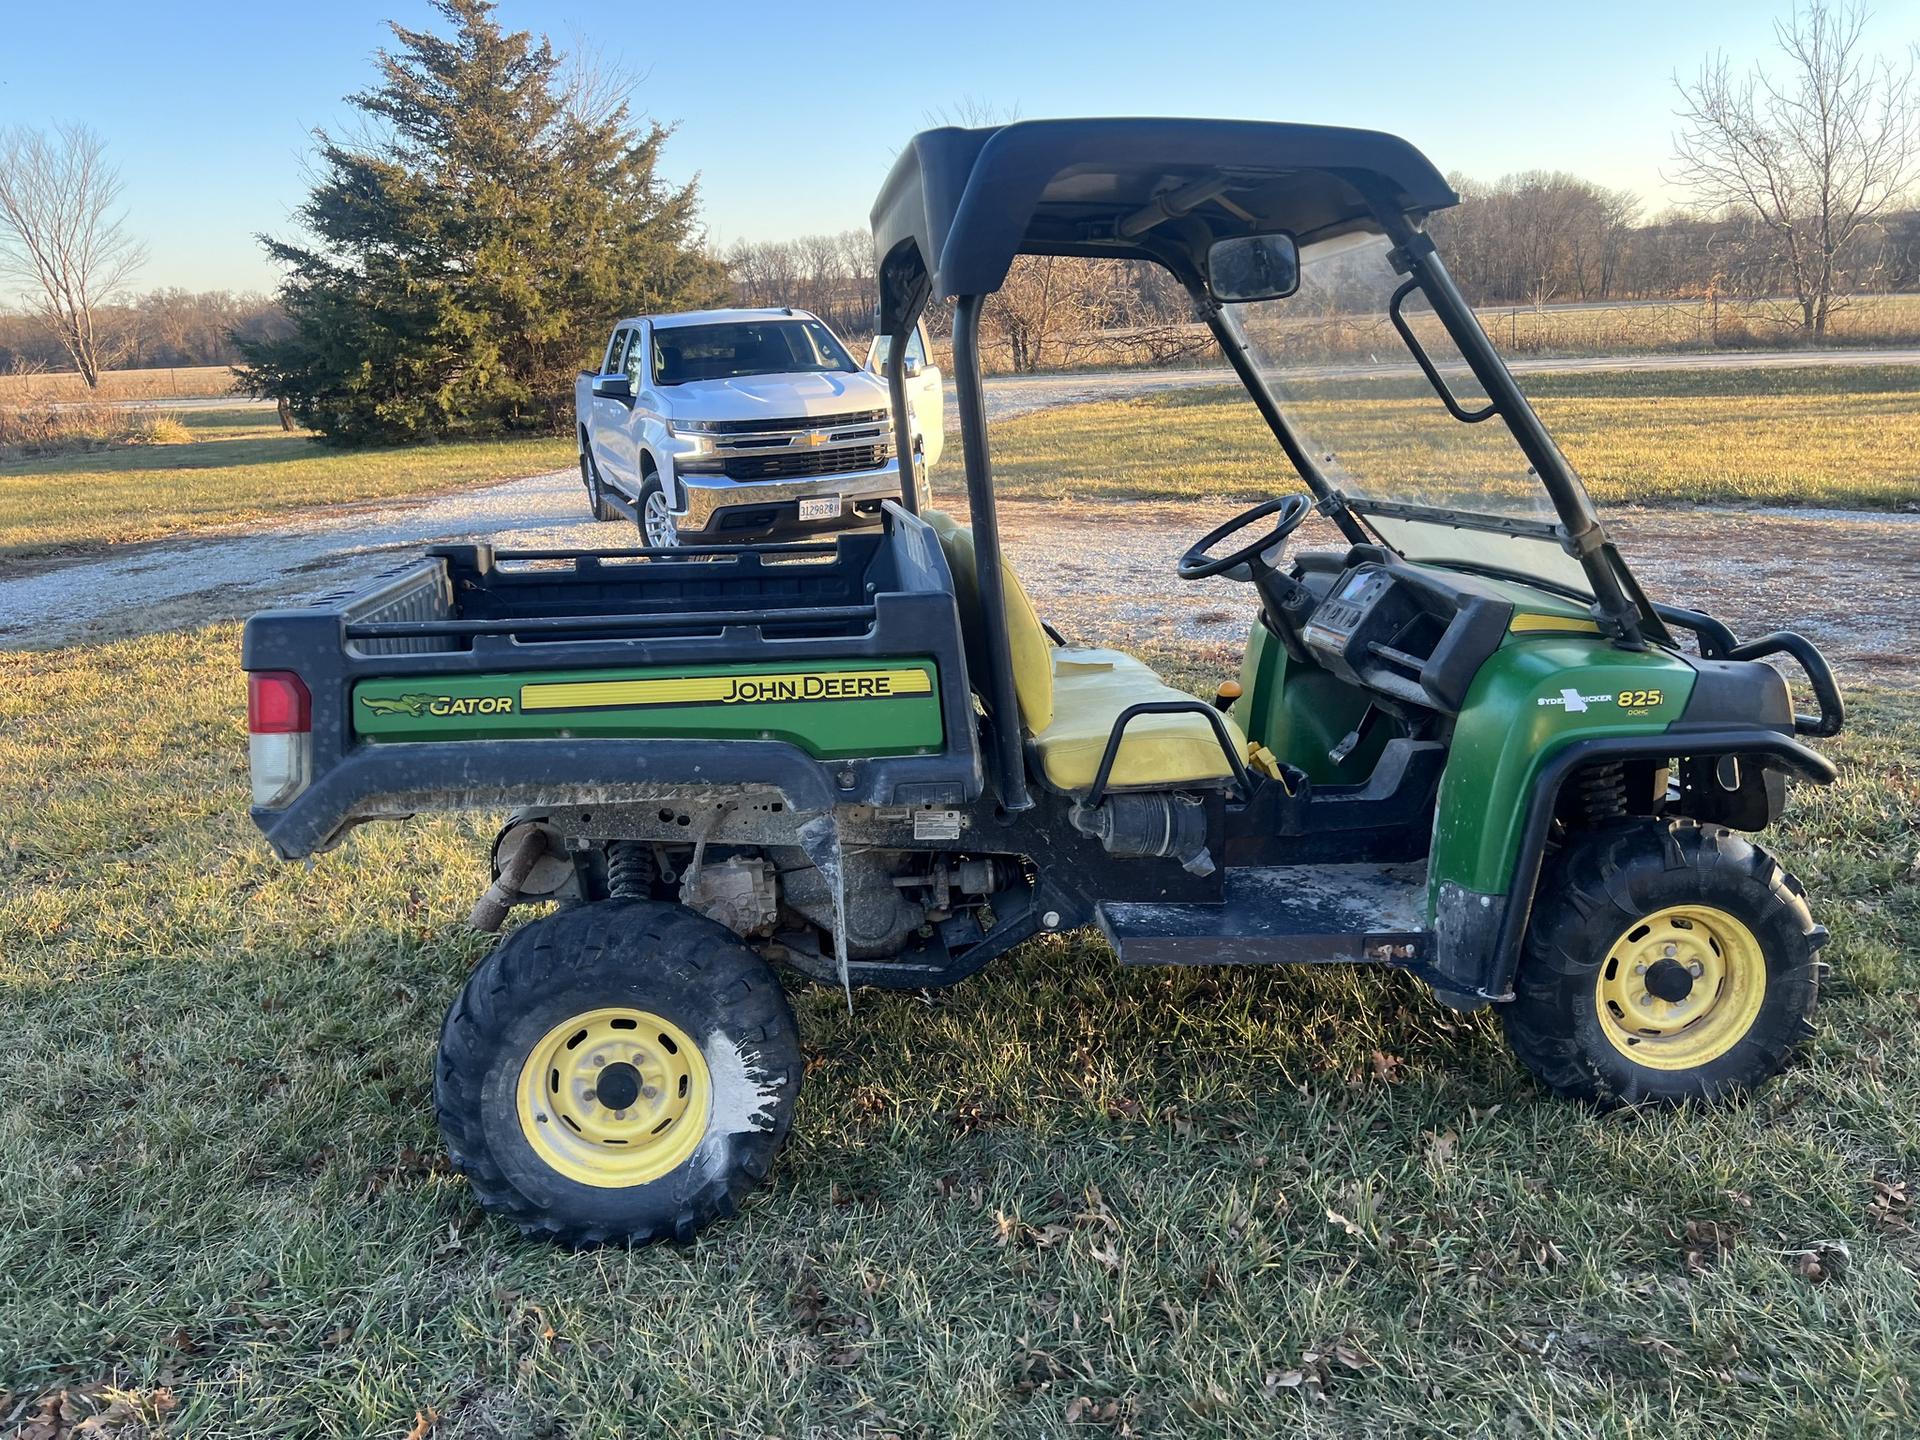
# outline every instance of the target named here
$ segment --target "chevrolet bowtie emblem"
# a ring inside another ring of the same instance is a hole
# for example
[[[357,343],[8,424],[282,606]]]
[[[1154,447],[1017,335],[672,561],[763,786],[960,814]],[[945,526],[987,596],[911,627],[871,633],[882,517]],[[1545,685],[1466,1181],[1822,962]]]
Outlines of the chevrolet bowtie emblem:
[[[830,437],[828,433],[823,431],[814,431],[800,435],[798,443],[803,446],[810,448],[818,448],[828,443]]]

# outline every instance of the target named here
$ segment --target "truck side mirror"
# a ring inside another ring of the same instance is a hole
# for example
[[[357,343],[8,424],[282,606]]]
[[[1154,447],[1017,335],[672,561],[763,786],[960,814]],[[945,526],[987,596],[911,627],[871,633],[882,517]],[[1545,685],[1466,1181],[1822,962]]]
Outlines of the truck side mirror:
[[[592,385],[592,393],[595,397],[612,399],[629,403],[634,399],[631,377],[624,373],[618,374],[602,375],[595,378]]]
[[[921,375],[924,367],[920,361],[908,355],[903,362],[903,374],[905,379],[914,379]]]

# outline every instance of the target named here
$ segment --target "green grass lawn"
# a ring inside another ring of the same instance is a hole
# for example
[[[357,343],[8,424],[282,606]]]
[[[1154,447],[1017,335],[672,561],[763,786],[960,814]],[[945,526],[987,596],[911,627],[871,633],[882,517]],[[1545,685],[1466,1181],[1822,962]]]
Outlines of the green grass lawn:
[[[568,467],[576,449],[569,439],[464,442],[394,449],[344,450],[327,447],[302,434],[285,434],[273,412],[226,408],[175,413],[193,439],[0,464],[0,561],[156,538],[205,526],[257,520],[293,520],[332,505],[430,494]]]
[[[1522,383],[1596,499],[1604,503],[1753,502],[1892,509],[1920,502],[1920,370],[1906,365],[1763,371],[1687,370],[1530,376]],[[1263,498],[1299,485],[1251,403],[1236,390],[1191,390],[1126,401],[1082,405],[1013,420],[995,427],[995,472],[1003,494],[1033,498]],[[1398,442],[1417,412],[1427,412],[1456,446],[1436,463],[1476,489],[1491,473],[1490,450],[1503,466],[1518,457],[1496,419],[1471,428],[1449,423],[1423,379],[1323,382],[1302,388],[1297,423],[1359,478],[1389,478],[1388,490],[1402,498],[1428,493],[1437,457]]]
[[[236,630],[224,627],[77,650],[0,654],[0,1392],[0,1434],[67,1389],[75,1417],[109,1403],[174,1435],[402,1435],[431,1414],[433,1436],[808,1436],[1891,1435],[1920,1427],[1920,1250],[1910,1198],[1920,1182],[1920,854],[1920,700],[1859,693],[1833,791],[1800,790],[1776,839],[1835,936],[1819,1034],[1803,1063],[1747,1106],[1710,1112],[1597,1116],[1546,1098],[1523,1077],[1489,1016],[1448,1013],[1405,976],[1378,971],[1122,970],[1085,934],[1036,942],[965,986],[930,996],[796,994],[810,1066],[793,1136],[769,1189],[691,1247],[565,1255],[484,1219],[441,1159],[430,1107],[430,1059],[443,1007],[489,942],[460,927],[483,877],[488,824],[440,819],[369,828],[311,869],[274,863],[248,822]]]

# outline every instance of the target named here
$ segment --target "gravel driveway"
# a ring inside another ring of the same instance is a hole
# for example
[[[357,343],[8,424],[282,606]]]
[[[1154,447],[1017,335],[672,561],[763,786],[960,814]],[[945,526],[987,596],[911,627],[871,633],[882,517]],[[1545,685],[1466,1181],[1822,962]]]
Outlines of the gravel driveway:
[[[1717,507],[1654,509],[1626,508],[1607,511],[1609,527],[1646,589],[1658,599],[1710,611],[1746,637],[1786,627],[1814,639],[1846,680],[1920,689],[1920,514]],[[1188,585],[1174,578],[1174,564],[1186,545],[1232,513],[1237,503],[1202,505],[1137,503],[1078,509],[1069,517],[1050,504],[1003,502],[1001,512],[1005,549],[1047,619],[1069,637],[1123,646],[1171,642],[1198,653],[1218,649],[1222,666],[1237,663],[1254,605],[1245,587],[1221,579]],[[1299,543],[1310,547],[1340,544],[1333,527],[1316,522],[1300,532]]]
[[[485,538],[516,548],[614,548],[634,543],[629,525],[587,521],[578,476],[570,469],[422,501],[328,509],[302,521],[269,529],[207,530],[188,538],[82,556],[13,564],[0,580],[0,647],[60,645],[228,618],[353,587],[434,543]],[[1612,510],[1608,521],[1647,588],[1661,598],[1710,610],[1746,633],[1788,626],[1804,630],[1853,678],[1920,687],[1920,514],[1712,507]],[[1158,639],[1233,649],[1245,634],[1251,597],[1223,582],[1187,587],[1172,576],[1182,546],[1232,512],[1232,505],[1130,503],[1060,508],[1006,501],[1003,521],[1009,553],[1055,625],[1082,638],[1137,644]],[[1223,370],[996,378],[987,384],[988,418],[1224,380]],[[1783,352],[1777,355],[1637,357],[1554,363],[1554,368],[1637,368],[1714,363],[1763,368],[1834,361],[1834,353]],[[1920,362],[1918,350],[1863,355],[1887,363]],[[959,484],[950,465],[944,485]]]

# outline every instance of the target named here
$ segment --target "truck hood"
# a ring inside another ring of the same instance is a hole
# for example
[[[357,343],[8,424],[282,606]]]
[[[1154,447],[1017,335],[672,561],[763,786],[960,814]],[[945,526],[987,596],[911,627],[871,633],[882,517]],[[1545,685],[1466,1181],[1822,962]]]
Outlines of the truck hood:
[[[659,389],[662,400],[674,419],[724,421],[796,418],[887,408],[889,399],[886,384],[866,371],[822,373],[774,374],[738,378],[689,381]]]

